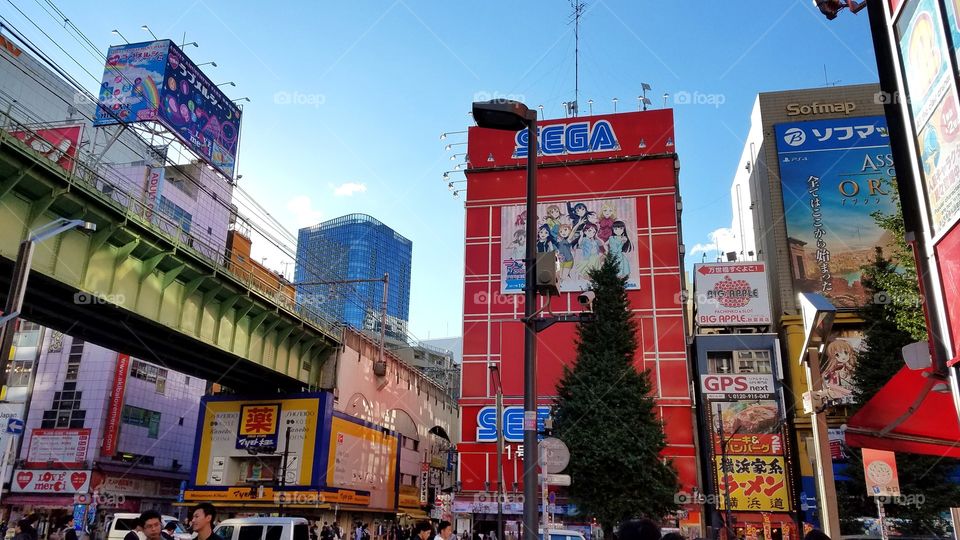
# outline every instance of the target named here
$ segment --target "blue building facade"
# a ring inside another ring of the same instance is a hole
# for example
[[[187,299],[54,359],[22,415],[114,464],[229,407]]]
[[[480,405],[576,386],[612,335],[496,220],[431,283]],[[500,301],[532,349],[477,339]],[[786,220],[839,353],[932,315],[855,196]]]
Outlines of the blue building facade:
[[[350,214],[299,230],[295,276],[298,301],[311,304],[331,318],[359,329],[379,331],[383,286],[382,282],[335,284],[312,284],[317,281],[336,282],[355,280],[380,279],[385,274],[389,274],[386,333],[392,338],[405,340],[409,315],[410,280],[412,257],[412,242],[373,217],[363,214]]]

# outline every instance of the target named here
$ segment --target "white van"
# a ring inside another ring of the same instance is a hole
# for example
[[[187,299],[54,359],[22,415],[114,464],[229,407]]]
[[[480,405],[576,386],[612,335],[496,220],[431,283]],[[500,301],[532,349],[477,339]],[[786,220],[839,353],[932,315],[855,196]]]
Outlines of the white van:
[[[251,517],[243,518],[227,519],[218,524],[214,532],[224,540],[310,540],[308,521],[304,518],[290,517]]]
[[[546,540],[586,540],[580,531],[555,528],[548,528],[548,537]],[[544,540],[543,528],[539,530],[540,540]]]
[[[140,513],[117,513],[108,516],[104,527],[107,532],[106,536],[106,540],[122,540],[127,533],[136,528]],[[170,522],[174,522],[178,525],[175,531],[175,538],[180,539],[188,538],[190,535],[185,531],[177,518],[173,516],[163,515],[162,522],[164,526]]]

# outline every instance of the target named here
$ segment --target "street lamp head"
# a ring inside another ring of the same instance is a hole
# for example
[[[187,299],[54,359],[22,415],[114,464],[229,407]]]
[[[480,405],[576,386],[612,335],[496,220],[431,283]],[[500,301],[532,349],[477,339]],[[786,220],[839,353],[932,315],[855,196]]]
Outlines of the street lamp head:
[[[499,99],[482,102],[474,102],[472,106],[473,117],[479,127],[501,130],[514,131],[519,131],[527,127],[531,121],[536,119],[536,113],[532,111],[523,103],[511,100],[503,100]]]

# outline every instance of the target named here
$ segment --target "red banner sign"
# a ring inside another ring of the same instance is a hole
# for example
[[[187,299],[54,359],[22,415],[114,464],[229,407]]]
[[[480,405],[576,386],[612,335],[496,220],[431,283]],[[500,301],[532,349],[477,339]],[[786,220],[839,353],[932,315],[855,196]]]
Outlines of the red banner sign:
[[[108,408],[108,411],[101,450],[101,457],[112,457],[116,452],[126,384],[130,366],[130,357],[126,354],[118,353],[116,371]]]
[[[73,172],[77,150],[81,140],[82,125],[72,125],[55,128],[41,129],[34,131],[12,131],[11,134],[28,144],[32,149],[42,154],[68,172]]]

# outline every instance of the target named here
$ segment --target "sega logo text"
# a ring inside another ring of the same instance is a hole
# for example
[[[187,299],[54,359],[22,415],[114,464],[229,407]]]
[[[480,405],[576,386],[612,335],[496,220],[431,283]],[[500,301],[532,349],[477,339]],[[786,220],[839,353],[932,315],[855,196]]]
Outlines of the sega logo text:
[[[512,406],[504,408],[502,423],[504,439],[508,442],[523,442],[523,423],[524,411],[522,406]],[[486,406],[477,413],[477,425],[476,442],[497,442],[497,415],[496,407]],[[550,414],[550,406],[540,406],[537,410],[537,430],[542,432],[544,421]]]
[[[605,120],[596,121],[591,127],[591,122],[579,122],[568,124],[559,124],[542,127],[538,127],[538,150],[540,155],[549,156],[618,150],[620,146],[611,124]],[[529,136],[528,128],[517,132],[515,139],[516,145],[513,158],[527,158],[527,148]]]

